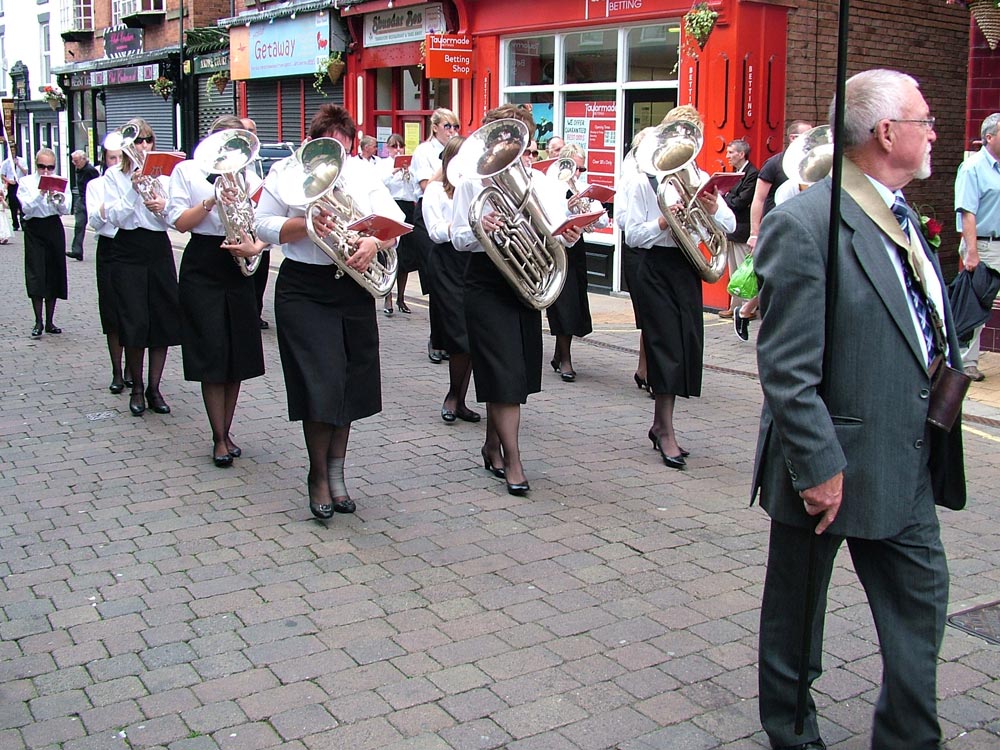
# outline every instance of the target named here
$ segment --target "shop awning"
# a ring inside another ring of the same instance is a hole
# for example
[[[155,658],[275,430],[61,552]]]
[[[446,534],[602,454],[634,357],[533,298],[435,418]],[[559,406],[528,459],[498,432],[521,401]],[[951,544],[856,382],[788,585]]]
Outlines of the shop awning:
[[[242,13],[236,16],[220,19],[216,22],[216,26],[225,27],[244,24],[256,23],[289,16],[299,13],[304,13],[339,7],[343,9],[347,3],[341,0],[305,0],[301,2],[286,2],[272,6],[262,10]]]
[[[58,66],[52,68],[52,73],[56,75],[124,67],[147,64],[159,61],[171,55],[178,55],[181,49],[177,44],[155,50],[132,54],[124,57],[112,58],[103,58]]]

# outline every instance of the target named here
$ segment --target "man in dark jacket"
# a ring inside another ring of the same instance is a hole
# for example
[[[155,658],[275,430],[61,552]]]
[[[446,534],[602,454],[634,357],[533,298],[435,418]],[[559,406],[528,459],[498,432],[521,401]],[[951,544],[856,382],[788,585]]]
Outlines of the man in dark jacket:
[[[727,257],[730,278],[749,252],[748,240],[750,233],[750,210],[753,199],[759,171],[749,160],[750,147],[746,140],[739,138],[728,143],[726,154],[731,167],[736,172],[743,172],[743,179],[724,196],[724,200],[736,216],[737,224],[735,231],[727,235],[728,240]],[[725,318],[732,318],[735,307],[743,303],[739,298],[731,297],[729,309],[720,311],[719,316]]]
[[[99,177],[98,171],[89,161],[85,152],[78,150],[71,153],[71,160],[76,170],[76,182],[78,194],[74,201],[74,209],[75,229],[71,249],[66,255],[79,261],[83,261],[83,247],[87,225],[86,194],[87,184],[93,179]]]

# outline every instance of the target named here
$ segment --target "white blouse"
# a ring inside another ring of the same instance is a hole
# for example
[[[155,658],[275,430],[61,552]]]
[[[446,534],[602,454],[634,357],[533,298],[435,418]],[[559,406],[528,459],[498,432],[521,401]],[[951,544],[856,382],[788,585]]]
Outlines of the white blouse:
[[[436,245],[451,241],[451,229],[453,214],[453,199],[448,197],[441,181],[433,180],[427,184],[421,203],[423,218],[429,236]]]
[[[202,201],[210,201],[215,199],[215,185],[207,179],[209,175],[192,160],[188,160],[176,165],[169,179],[169,196],[165,211],[168,222],[173,226],[183,212],[195,206],[201,207]],[[201,212],[205,215],[191,231],[194,234],[225,237],[226,232],[218,213],[218,205],[209,212]],[[245,169],[247,192],[251,196],[261,184],[261,178],[251,169]]]
[[[437,138],[432,137],[418,145],[414,152],[410,167],[410,171],[414,182],[414,191],[417,196],[421,195],[420,181],[431,180],[441,167],[441,154],[445,146]]]
[[[88,224],[97,234],[107,237],[114,237],[119,229],[108,221],[104,212],[104,208],[107,197],[106,184],[106,177],[102,176],[91,180],[87,185],[86,194],[86,200]]]
[[[168,227],[165,219],[151,212],[146,208],[142,198],[133,187],[130,175],[124,175],[119,164],[105,173],[106,187],[106,214],[108,222],[123,230],[146,229],[152,231],[166,231]],[[169,194],[168,176],[155,177],[165,196]]]
[[[22,177],[18,185],[17,196],[21,204],[25,219],[45,218],[53,216],[70,214],[71,200],[69,182],[67,182],[63,192],[63,202],[55,203],[49,200],[47,196],[38,190],[40,174],[35,173]]]
[[[259,239],[274,245],[281,245],[283,255],[291,260],[314,265],[333,265],[333,260],[308,237],[289,243],[281,244],[280,239],[281,230],[287,219],[305,216],[305,206],[293,206],[286,204],[278,193],[281,175],[289,168],[294,168],[294,157],[287,157],[272,168],[265,180],[263,193],[255,214],[255,230]],[[390,195],[388,190],[371,167],[356,159],[347,159],[344,163],[339,185],[352,199],[361,216],[372,214],[387,217],[399,222],[405,222],[405,216]]]
[[[395,171],[395,159],[390,157],[378,160],[377,169],[384,183],[395,200],[408,201],[415,201],[419,196],[419,185],[411,171],[403,170]]]

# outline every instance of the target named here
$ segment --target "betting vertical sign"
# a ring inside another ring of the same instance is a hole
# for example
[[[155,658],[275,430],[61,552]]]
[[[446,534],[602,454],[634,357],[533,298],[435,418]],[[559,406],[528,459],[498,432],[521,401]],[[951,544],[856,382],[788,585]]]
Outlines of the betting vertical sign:
[[[616,102],[612,101],[601,101],[567,102],[565,106],[564,131],[564,140],[568,143],[575,143],[585,150],[587,157],[587,171],[585,175],[588,184],[602,185],[614,188],[615,158],[617,143],[616,114]],[[598,232],[610,234],[613,230],[609,227]]]

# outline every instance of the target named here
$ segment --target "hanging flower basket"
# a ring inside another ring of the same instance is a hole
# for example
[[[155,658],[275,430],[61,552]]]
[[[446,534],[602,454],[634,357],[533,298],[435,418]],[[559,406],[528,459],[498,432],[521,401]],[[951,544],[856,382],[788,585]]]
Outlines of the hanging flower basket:
[[[987,41],[990,50],[995,50],[1000,40],[1000,10],[997,6],[996,0],[974,0],[968,4],[972,15]]]
[[[60,110],[65,106],[66,100],[65,95],[58,86],[48,84],[39,88],[43,96],[42,97],[54,112]]]
[[[228,85],[231,79],[228,71],[220,71],[209,77],[207,84],[207,89],[210,93],[213,88],[221,95]]]
[[[314,78],[313,87],[316,92],[325,97],[327,94],[322,87],[327,80],[332,84],[336,84],[341,78],[346,67],[340,52],[333,52],[329,57],[323,58],[317,62],[317,68],[314,72]]]
[[[167,101],[173,94],[175,87],[175,83],[170,79],[164,76],[159,76],[154,82],[150,84],[150,88],[153,92],[162,97],[164,101]]]
[[[703,50],[718,18],[718,12],[710,8],[707,2],[698,2],[684,17],[684,26],[686,34],[695,40],[699,49]]]

